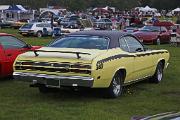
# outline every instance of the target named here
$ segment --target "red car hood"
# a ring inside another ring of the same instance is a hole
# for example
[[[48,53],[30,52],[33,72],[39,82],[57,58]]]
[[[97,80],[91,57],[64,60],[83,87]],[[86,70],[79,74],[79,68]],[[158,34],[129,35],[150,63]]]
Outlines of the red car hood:
[[[134,35],[140,39],[153,39],[157,38],[157,37],[159,34],[159,32],[150,32],[138,31],[139,32],[135,32]]]

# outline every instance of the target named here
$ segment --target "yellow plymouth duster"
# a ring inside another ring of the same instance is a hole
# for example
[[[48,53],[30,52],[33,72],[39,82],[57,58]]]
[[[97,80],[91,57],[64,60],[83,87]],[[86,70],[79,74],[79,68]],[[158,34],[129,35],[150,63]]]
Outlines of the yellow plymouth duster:
[[[100,88],[107,88],[107,94],[111,97],[117,97],[121,95],[123,86],[148,78],[151,82],[158,83],[162,80],[163,76],[163,70],[167,67],[169,58],[169,52],[166,50],[152,50],[145,48],[141,42],[133,35],[117,31],[95,31],[82,31],[70,34],[62,38],[60,38],[51,43],[48,47],[43,47],[37,50],[32,51],[19,55],[14,63],[14,78],[18,80],[29,81],[33,87],[38,87],[40,92],[46,92],[52,88],[71,87],[77,87]]]

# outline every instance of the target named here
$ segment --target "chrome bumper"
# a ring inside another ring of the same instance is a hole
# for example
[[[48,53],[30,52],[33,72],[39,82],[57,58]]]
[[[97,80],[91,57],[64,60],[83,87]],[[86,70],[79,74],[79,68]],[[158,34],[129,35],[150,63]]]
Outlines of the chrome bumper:
[[[74,76],[60,76],[52,75],[42,74],[30,73],[18,72],[14,72],[13,75],[16,81],[17,80],[28,82],[31,82],[33,84],[43,84],[47,86],[48,87],[57,87],[59,88],[61,86],[75,86],[88,87],[92,87],[93,85],[93,83],[94,79],[90,77]]]

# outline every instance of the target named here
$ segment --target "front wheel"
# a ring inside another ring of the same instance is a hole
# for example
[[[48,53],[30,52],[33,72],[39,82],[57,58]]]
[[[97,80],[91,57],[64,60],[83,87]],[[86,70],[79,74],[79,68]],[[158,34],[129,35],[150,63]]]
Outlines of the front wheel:
[[[121,73],[116,73],[114,76],[108,89],[108,97],[115,98],[116,98],[122,94],[122,85],[123,77]]]
[[[161,43],[160,39],[158,38],[157,37],[156,44],[156,45],[160,45]]]
[[[157,83],[161,82],[163,77],[163,66],[162,62],[159,62],[156,68],[155,74],[153,76],[150,80],[150,82]]]

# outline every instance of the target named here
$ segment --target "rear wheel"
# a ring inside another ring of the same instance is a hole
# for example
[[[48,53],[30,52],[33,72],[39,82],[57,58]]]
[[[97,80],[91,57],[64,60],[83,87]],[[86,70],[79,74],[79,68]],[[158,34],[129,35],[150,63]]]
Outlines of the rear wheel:
[[[156,68],[155,74],[153,76],[150,80],[150,82],[157,83],[161,82],[161,81],[163,77],[163,66],[162,62],[159,62]]]
[[[122,93],[122,84],[123,78],[122,73],[118,73],[118,71],[114,76],[108,89],[108,97],[115,98],[121,95]]]
[[[42,37],[42,32],[40,31],[37,32],[37,37]]]
[[[44,85],[40,85],[38,88],[40,93],[45,93],[43,94],[50,92],[52,90]]]

